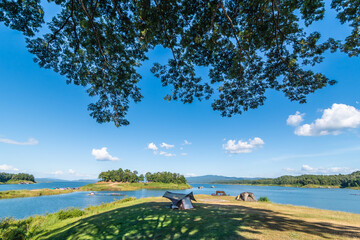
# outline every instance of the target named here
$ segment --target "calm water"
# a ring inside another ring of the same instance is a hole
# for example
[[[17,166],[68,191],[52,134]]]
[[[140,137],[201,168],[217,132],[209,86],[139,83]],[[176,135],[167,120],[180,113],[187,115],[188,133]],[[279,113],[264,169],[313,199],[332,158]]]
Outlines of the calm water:
[[[49,189],[58,187],[59,188],[64,188],[69,187],[73,188],[76,187],[80,187],[88,184],[93,182],[75,182],[68,181],[70,182],[52,182],[46,183],[26,184],[6,184],[0,185],[0,191],[17,190],[28,189],[26,190],[39,189],[49,188]]]
[[[245,191],[253,192],[257,198],[261,196],[267,196],[272,202],[279,203],[305,206],[323,209],[360,213],[360,191],[347,189],[317,189],[291,188],[267,186],[222,185],[214,185],[215,189],[211,188],[211,184],[192,184],[193,189],[183,190],[174,190],[174,192],[180,192],[187,193],[192,191],[196,194],[209,194],[213,193],[217,190],[222,190],[233,196]],[[166,190],[143,190],[134,191],[122,191],[127,196],[88,196],[88,192],[78,192],[67,194],[51,196],[45,196],[33,198],[28,198],[6,199],[0,200],[0,218],[11,216],[17,218],[22,218],[37,214],[42,214],[54,212],[69,207],[78,207],[83,208],[93,205],[98,205],[104,202],[109,202],[127,197],[134,197],[139,198],[155,196],[162,196]],[[59,187],[70,187],[69,181],[60,186],[60,183],[42,184],[46,188]],[[80,186],[88,183],[72,182],[71,187]],[[34,188],[39,188],[40,184],[24,185],[21,186],[31,187],[27,189],[34,189],[33,186],[38,185]],[[204,189],[197,189],[198,186],[204,186]],[[0,185],[0,191],[4,190]],[[103,194],[108,192],[100,192]]]

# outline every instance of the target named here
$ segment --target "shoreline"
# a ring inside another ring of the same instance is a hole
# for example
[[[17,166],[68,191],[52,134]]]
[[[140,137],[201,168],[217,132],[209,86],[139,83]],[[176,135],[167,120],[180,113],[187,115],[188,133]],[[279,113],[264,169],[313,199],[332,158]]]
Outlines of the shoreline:
[[[144,183],[140,182],[134,183],[128,183],[108,182],[98,182],[96,183],[88,184],[84,186],[80,187],[80,190],[85,191],[134,191],[142,189],[164,190],[172,189],[174,190],[178,190],[191,189],[192,187],[188,184],[163,183],[155,182]]]
[[[351,187],[341,188],[340,186],[322,185],[302,185],[304,186],[296,185],[284,185],[266,184],[250,184],[232,183],[219,183],[213,182],[215,183],[207,183],[210,184],[217,184],[222,185],[220,184],[227,185],[235,185],[254,186],[264,186],[281,187],[285,187],[300,188],[304,188],[325,189],[345,189],[360,190],[360,187]],[[203,184],[205,184],[204,182]]]
[[[156,183],[109,183],[105,184],[102,182],[98,183],[90,184],[77,188],[52,189],[46,188],[42,189],[22,190],[14,190],[0,191],[0,200],[5,199],[23,198],[30,197],[36,197],[54,195],[58,195],[71,193],[76,192],[99,191],[134,191],[143,189],[162,190],[174,189],[175,190],[189,189],[193,187],[187,184],[178,184]]]
[[[70,193],[79,191],[79,189],[50,189],[46,188],[44,189],[22,190],[16,190],[0,191],[0,200],[5,199],[23,198],[30,197],[36,197],[53,195],[57,195]]]
[[[0,185],[9,185],[13,184],[20,185],[25,184],[23,185],[30,184],[35,184],[38,182],[27,181],[21,180],[17,180],[15,181],[10,181],[4,182],[0,182]]]

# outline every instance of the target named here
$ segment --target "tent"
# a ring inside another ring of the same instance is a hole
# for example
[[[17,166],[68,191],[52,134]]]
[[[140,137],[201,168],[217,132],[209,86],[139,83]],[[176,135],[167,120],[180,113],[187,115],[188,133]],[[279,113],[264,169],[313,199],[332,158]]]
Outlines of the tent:
[[[192,200],[196,201],[193,195],[193,192],[192,192],[188,194],[177,193],[173,193],[168,191],[167,190],[163,196],[163,197],[167,198],[172,201],[171,208],[174,209],[190,209],[194,208],[191,201]]]

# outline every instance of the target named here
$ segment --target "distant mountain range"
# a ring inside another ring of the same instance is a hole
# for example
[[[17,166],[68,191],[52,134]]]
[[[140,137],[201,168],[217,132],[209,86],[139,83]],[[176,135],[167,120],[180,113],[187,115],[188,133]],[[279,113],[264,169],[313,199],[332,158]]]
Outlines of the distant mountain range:
[[[186,177],[186,179],[188,182],[189,183],[212,183],[218,181],[238,180],[257,180],[261,178],[245,178],[231,177],[215,175],[204,175],[204,176]]]
[[[35,178],[35,180],[37,183],[41,183],[58,182],[96,182],[99,180],[95,179],[86,179],[72,180],[68,180],[52,178]]]

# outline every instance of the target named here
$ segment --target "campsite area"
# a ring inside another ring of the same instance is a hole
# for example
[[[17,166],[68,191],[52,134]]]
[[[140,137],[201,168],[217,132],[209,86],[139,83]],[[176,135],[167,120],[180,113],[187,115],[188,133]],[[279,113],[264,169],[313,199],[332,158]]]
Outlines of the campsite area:
[[[194,209],[186,210],[170,210],[170,201],[164,198],[159,197],[138,199],[130,198],[81,210],[74,210],[62,211],[44,216],[36,216],[27,219],[7,222],[9,228],[24,232],[28,239],[120,239],[265,239],[353,239],[360,238],[360,215],[348,213],[331,211],[261,202],[241,202],[234,200],[234,197],[223,197],[204,195],[195,195]]]

